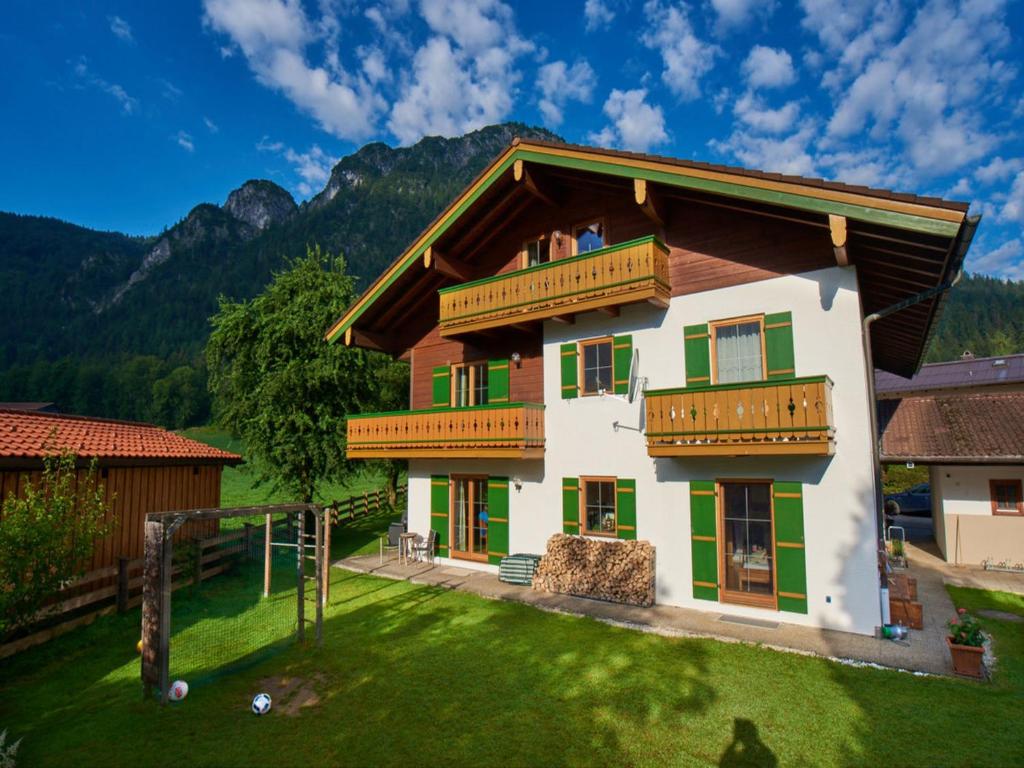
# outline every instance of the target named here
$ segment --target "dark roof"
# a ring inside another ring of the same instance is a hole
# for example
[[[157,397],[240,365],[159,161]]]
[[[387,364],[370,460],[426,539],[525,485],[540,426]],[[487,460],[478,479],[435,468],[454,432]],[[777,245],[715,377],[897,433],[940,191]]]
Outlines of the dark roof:
[[[565,149],[585,151],[591,153],[642,161],[657,162],[686,168],[701,169],[787,183],[808,185],[843,192],[949,209],[966,213],[970,207],[968,202],[952,201],[937,197],[925,196],[851,184],[819,178],[768,172],[735,166],[694,161],[671,157],[555,141],[530,137],[520,141],[525,145],[541,145]]]
[[[997,357],[974,358],[924,365],[914,377],[909,379],[885,371],[875,370],[876,395],[883,398],[906,394],[938,390],[1019,384],[1024,385],[1024,353]]]
[[[0,460],[37,460],[68,450],[78,458],[106,460],[127,463],[140,459],[150,463],[210,463],[239,464],[242,457],[149,424],[79,416],[61,415],[19,410],[0,410]]]
[[[56,413],[58,412],[54,403],[50,402],[0,402],[0,410],[17,410],[41,412]]]
[[[960,463],[975,464],[1009,463],[1024,464],[1024,391],[987,394],[961,394],[945,396],[916,396],[878,401],[882,462]]]

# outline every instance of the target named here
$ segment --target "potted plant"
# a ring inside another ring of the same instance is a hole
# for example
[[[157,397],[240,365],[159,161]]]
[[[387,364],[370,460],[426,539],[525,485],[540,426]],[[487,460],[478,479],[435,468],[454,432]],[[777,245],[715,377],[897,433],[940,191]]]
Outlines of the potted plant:
[[[947,624],[950,633],[946,640],[951,653],[954,671],[958,675],[975,678],[983,678],[982,667],[984,637],[980,626],[975,618],[968,614],[964,608],[959,608],[957,616],[951,619]]]

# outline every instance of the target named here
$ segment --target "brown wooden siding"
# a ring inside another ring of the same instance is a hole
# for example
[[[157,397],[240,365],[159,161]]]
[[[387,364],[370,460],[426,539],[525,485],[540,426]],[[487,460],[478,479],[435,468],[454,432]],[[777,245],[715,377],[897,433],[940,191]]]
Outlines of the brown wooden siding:
[[[91,561],[85,565],[86,570],[93,570],[116,564],[119,556],[137,559],[143,554],[143,522],[147,513],[170,510],[220,507],[221,466],[217,465],[173,466],[111,467],[99,470],[107,475],[99,479],[104,488],[104,498],[111,507],[106,521],[115,520],[118,524],[111,534],[96,543]],[[39,483],[41,470],[0,470],[0,504],[8,498],[22,496],[29,483]],[[176,541],[216,535],[219,528],[217,520],[189,522],[176,534]],[[77,473],[80,482],[88,470],[80,469]]]

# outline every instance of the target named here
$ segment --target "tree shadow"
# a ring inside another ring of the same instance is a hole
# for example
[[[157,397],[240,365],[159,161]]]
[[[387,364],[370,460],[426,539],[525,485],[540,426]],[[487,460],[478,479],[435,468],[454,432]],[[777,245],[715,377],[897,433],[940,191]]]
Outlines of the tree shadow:
[[[778,765],[778,761],[774,753],[761,741],[756,724],[746,718],[734,718],[733,739],[720,758],[718,764],[722,768],[738,768],[752,766],[759,768],[770,768]]]

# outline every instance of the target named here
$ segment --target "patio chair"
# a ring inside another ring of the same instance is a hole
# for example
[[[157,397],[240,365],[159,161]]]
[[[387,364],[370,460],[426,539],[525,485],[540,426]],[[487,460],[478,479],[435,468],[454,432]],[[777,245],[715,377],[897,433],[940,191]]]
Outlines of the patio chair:
[[[412,551],[415,559],[420,560],[428,560],[432,565],[435,555],[437,536],[437,532],[432,528],[425,539],[418,539],[412,546]]]
[[[400,536],[404,531],[404,525],[401,523],[393,523],[389,526],[387,535],[380,538],[380,564],[383,565],[385,551],[391,551],[398,552],[401,545]]]

